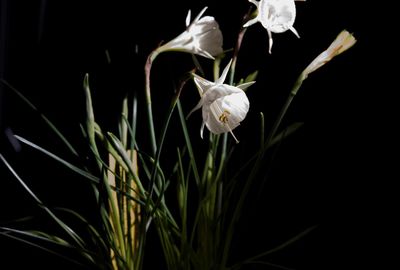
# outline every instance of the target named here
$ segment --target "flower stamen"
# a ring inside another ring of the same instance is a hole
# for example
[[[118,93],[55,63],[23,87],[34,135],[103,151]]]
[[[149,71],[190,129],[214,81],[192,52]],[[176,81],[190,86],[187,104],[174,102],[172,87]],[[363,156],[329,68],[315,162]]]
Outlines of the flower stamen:
[[[228,118],[230,114],[230,112],[226,110],[225,109],[219,117],[219,121],[223,123],[224,124],[226,124],[227,123],[229,119]]]
[[[229,121],[230,112],[228,110],[224,110],[218,118],[220,122],[224,124],[227,128],[229,133],[231,134],[234,139],[236,143],[239,143],[239,141],[234,134],[230,126],[229,125],[228,121]]]

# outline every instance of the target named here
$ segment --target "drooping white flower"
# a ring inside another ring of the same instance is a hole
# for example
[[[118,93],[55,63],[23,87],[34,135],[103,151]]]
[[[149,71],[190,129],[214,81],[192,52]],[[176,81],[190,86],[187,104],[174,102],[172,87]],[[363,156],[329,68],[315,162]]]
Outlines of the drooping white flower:
[[[262,0],[258,1],[254,0],[248,0],[252,3],[257,7],[258,12],[257,16],[249,21],[242,26],[247,27],[259,22],[266,28],[269,38],[269,53],[271,53],[273,42],[272,37],[272,33],[282,33],[290,29],[298,38],[299,35],[293,26],[295,20],[296,14],[296,10],[294,0]],[[303,0],[296,0],[301,1]]]
[[[190,24],[191,16],[191,11],[189,10],[186,20],[186,30],[178,36],[169,42],[155,50],[159,53],[166,51],[181,51],[195,54],[212,59],[223,52],[223,37],[218,24],[214,17],[210,16],[201,17],[208,7],[205,7]]]
[[[204,125],[214,134],[218,134],[230,132],[237,143],[238,141],[231,130],[235,129],[246,116],[249,109],[249,101],[244,91],[247,88],[254,83],[254,81],[235,86],[224,84],[231,62],[229,62],[218,80],[214,82],[209,81],[195,74],[194,75],[194,81],[201,97],[200,101],[190,113],[189,115],[196,110],[202,108],[202,112],[203,122],[201,128],[201,137],[203,138]]]
[[[317,56],[306,68],[303,72],[304,80],[311,73],[318,69],[334,58],[336,56],[342,53],[352,47],[356,42],[356,40],[352,34],[345,30],[342,30],[336,38],[327,49]]]

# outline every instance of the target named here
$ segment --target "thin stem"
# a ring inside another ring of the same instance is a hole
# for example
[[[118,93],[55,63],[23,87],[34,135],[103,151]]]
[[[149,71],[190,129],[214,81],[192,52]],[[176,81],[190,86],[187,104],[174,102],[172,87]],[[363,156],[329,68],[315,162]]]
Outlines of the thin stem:
[[[147,59],[145,66],[145,88],[146,100],[147,108],[148,120],[150,136],[152,150],[152,154],[155,155],[157,151],[157,147],[156,140],[154,125],[152,109],[151,95],[150,78],[152,64],[155,59],[159,53],[159,52],[155,50],[155,51],[151,52]]]
[[[234,81],[235,72],[238,55],[244,36],[247,30],[247,28],[241,28],[240,32],[239,32],[233,55],[232,60],[231,68],[230,73],[229,84],[232,85]]]
[[[264,148],[267,148],[271,142],[275,135],[292,101],[295,96],[300,88],[305,78],[304,74],[302,72],[296,81],[292,89],[289,94],[289,95],[278,116],[274,123],[274,124],[265,142]]]
[[[241,27],[240,31],[239,31],[238,35],[233,54],[232,59],[231,69],[229,81],[229,84],[232,85],[234,81],[235,72],[238,55],[241,47],[244,36],[247,30],[247,28]],[[247,21],[249,20],[251,13],[252,8],[250,8],[248,12],[243,16],[242,25]]]

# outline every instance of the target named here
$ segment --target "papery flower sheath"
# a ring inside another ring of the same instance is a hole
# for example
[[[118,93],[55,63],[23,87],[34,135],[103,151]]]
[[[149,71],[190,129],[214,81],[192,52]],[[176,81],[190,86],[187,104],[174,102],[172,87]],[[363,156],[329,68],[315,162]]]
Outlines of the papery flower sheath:
[[[166,51],[181,51],[195,54],[212,59],[223,52],[223,37],[218,24],[214,17],[210,16],[201,17],[208,7],[205,7],[190,24],[191,15],[191,11],[189,10],[186,20],[186,30],[181,34],[169,42],[156,49],[158,53]]]
[[[298,38],[299,35],[293,26],[295,20],[296,14],[295,0],[262,0],[258,1],[254,0],[249,0],[249,2],[253,3],[257,8],[258,13],[256,17],[250,20],[242,26],[247,27],[259,22],[261,23],[263,27],[267,30],[269,38],[269,53],[271,53],[273,42],[272,37],[272,33],[282,33],[290,29]]]
[[[334,58],[336,56],[342,53],[352,47],[356,42],[356,40],[352,34],[345,30],[342,30],[336,38],[327,49],[317,56],[306,68],[303,72],[304,80],[311,73],[318,69]]]
[[[256,81],[249,82],[236,86],[229,85],[223,83],[225,80],[231,64],[230,61],[223,71],[219,79],[214,82],[209,81],[195,74],[194,74],[194,81],[201,97],[200,101],[190,113],[189,115],[196,110],[202,108],[202,112],[203,122],[201,128],[201,136],[203,139],[203,134],[204,126],[208,126],[207,127],[211,133],[218,134],[230,132],[237,143],[238,141],[232,131],[234,129],[243,121],[247,114],[250,105],[247,96],[243,90],[244,90],[254,83]]]

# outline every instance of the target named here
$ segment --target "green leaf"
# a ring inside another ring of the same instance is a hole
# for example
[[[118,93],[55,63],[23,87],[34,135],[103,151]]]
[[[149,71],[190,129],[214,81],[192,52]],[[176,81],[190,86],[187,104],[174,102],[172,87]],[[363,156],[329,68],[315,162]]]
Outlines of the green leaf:
[[[185,117],[179,99],[177,105],[177,106],[179,114],[181,125],[189,155],[196,183],[199,188],[200,185],[200,177],[197,166],[195,157],[188,130],[187,129]]]
[[[0,153],[0,158],[7,168],[14,176],[22,186],[30,195],[32,197],[39,207],[43,209],[61,228],[81,247],[85,246],[84,245],[84,242],[79,235],[74,232],[71,228],[60,219],[42,202],[26,184],[20,177],[12,167]]]
[[[301,127],[302,127],[304,123],[300,122],[296,122],[287,127],[281,132],[272,139],[267,147],[268,148],[274,145],[287,137],[296,131]]]
[[[43,245],[34,242],[34,239],[36,242],[38,239],[43,240],[47,240],[38,237],[22,231],[12,230],[14,231],[8,230],[6,229],[8,228],[0,228],[1,229],[5,231],[0,231],[0,235],[7,237],[11,239],[16,240],[34,247],[54,255],[62,258],[68,261],[78,265],[83,266],[84,265],[80,262],[76,260],[71,259],[71,258],[64,255],[59,252],[55,252],[52,248],[48,248]],[[28,235],[34,238],[33,239],[33,240],[28,240],[22,237]],[[15,235],[13,234],[19,234],[22,236]]]
[[[18,140],[35,149],[41,152],[64,165],[68,168],[82,176],[88,179],[94,183],[99,183],[99,178],[93,175],[86,171],[81,169],[74,165],[68,162],[56,155],[45,149],[26,139],[20,136],[16,135],[14,135]]]
[[[81,215],[77,212],[71,209],[60,207],[55,208],[55,210],[61,211],[70,214],[86,225],[89,231],[94,237],[96,240],[95,244],[97,245],[101,244],[104,249],[107,249],[107,245],[106,245],[105,241],[101,235],[94,226],[89,223],[88,220]]]
[[[250,73],[247,77],[243,79],[244,78],[240,79],[240,80],[238,84],[239,85],[246,83],[253,82],[255,81],[258,75],[258,70],[257,70],[252,73]],[[245,92],[247,90],[246,88]]]
[[[245,78],[243,83],[245,83],[255,81],[258,75],[258,70],[255,71],[251,73]]]
[[[85,93],[86,101],[86,118],[87,116],[86,123],[86,129],[87,133],[90,143],[94,149],[97,149],[95,142],[95,121],[93,109],[91,96],[89,84],[89,74],[86,73],[83,82],[83,88]]]
[[[20,98],[34,111],[38,113],[39,115],[50,128],[62,141],[67,147],[75,156],[79,156],[78,152],[75,149],[72,145],[50,120],[37,109],[38,108],[20,92],[6,81],[2,79],[0,79],[0,81],[4,84],[10,89]]]
[[[244,264],[251,263],[265,256],[283,249],[290,245],[299,240],[315,229],[317,225],[307,228],[307,229],[293,237],[283,243],[279,245],[274,248],[259,254],[248,259],[234,266],[233,269],[240,269],[240,266]]]
[[[125,98],[123,100],[122,107],[121,118],[119,122],[120,141],[121,141],[123,146],[126,148],[127,148],[128,130],[127,123],[128,122],[124,120],[127,119],[128,115],[128,100],[126,95]]]
[[[131,161],[129,156],[122,144],[116,136],[110,132],[107,132],[107,141],[109,141],[111,145],[118,155],[114,157],[120,165],[124,167],[124,170],[128,172],[131,176],[137,185],[140,191],[141,195],[145,195],[145,191],[139,179],[139,178],[134,170],[131,165]],[[114,155],[115,153],[114,151],[113,153],[109,152]]]

